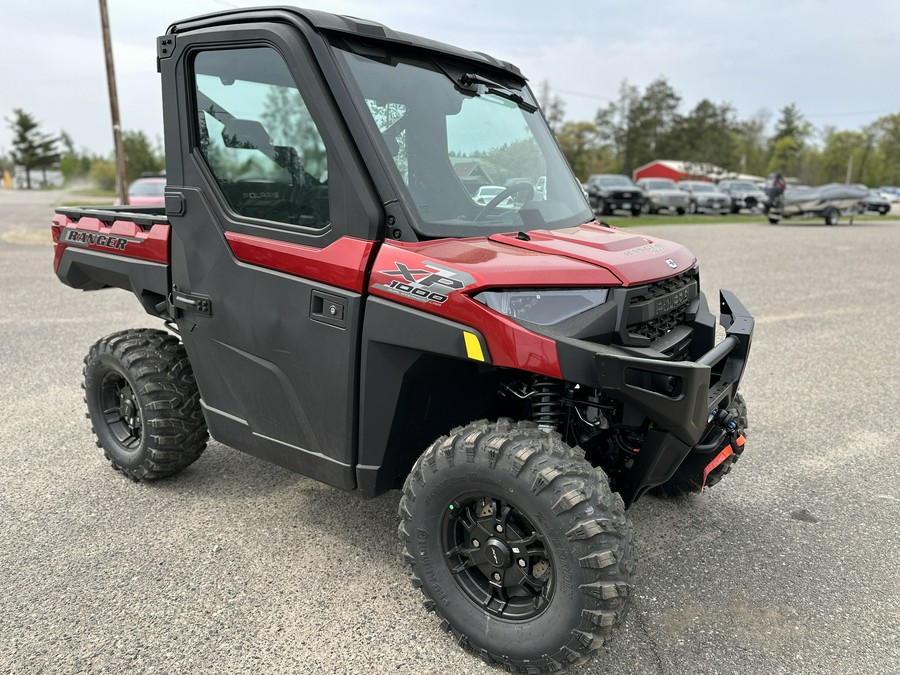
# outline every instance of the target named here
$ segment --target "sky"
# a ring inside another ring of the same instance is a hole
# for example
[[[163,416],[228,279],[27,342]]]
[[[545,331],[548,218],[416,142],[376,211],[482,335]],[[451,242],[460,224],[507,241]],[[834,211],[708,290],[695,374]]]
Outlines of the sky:
[[[858,129],[884,115],[900,112],[900,87],[896,73],[900,59],[900,3],[896,0],[608,0],[551,0],[383,0],[377,3],[358,0],[305,0],[301,6],[374,20],[392,28],[487,53],[518,65],[539,96],[543,81],[565,102],[567,120],[593,120],[597,110],[616,98],[623,79],[642,88],[662,75],[682,97],[682,112],[686,114],[700,99],[732,103],[741,119],[768,112],[771,126],[782,107],[793,102],[816,128]],[[0,41],[4,46],[0,70],[0,154],[9,153],[12,135],[7,123],[16,107],[36,116],[47,133],[69,132],[77,146],[102,154],[112,152],[112,134],[97,0],[0,0]],[[172,21],[238,6],[275,4],[250,0],[108,0],[122,128],[143,131],[152,139],[162,138],[162,110],[155,41]]]

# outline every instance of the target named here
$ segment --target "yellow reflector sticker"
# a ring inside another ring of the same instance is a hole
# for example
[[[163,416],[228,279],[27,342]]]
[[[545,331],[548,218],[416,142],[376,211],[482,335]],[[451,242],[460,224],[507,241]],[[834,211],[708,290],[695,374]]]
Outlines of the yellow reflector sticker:
[[[480,342],[477,336],[467,331],[463,332],[467,354],[470,359],[476,360],[484,362],[485,360]]]

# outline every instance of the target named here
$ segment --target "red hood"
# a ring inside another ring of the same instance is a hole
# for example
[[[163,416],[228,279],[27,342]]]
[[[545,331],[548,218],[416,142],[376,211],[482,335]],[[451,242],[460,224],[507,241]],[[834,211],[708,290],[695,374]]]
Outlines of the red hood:
[[[591,223],[577,227],[551,231],[543,230],[528,232],[528,241],[511,234],[493,235],[489,240],[531,251],[560,256],[604,268],[616,276],[626,286],[641,284],[658,280],[686,270],[695,264],[696,259],[685,247],[669,241],[622,231]]]
[[[564,230],[529,232],[527,241],[512,234],[498,235],[487,238],[447,239],[416,243],[385,243],[379,248],[371,271],[369,291],[374,295],[444,317],[480,331],[486,340],[492,363],[499,366],[520,368],[557,378],[561,377],[555,341],[530,331],[472,298],[481,289],[526,287],[535,288],[570,286],[595,287],[643,284],[678,274],[694,265],[695,259],[683,246],[592,224]]]
[[[388,243],[381,247],[373,272],[373,282],[381,281],[379,271],[392,269],[395,261],[417,265],[428,259],[472,275],[475,287],[556,286],[629,286],[652,282],[684,271],[693,266],[697,259],[682,246],[671,242],[592,224],[567,229],[530,231],[526,241],[513,234],[494,235],[489,238],[448,239],[412,244]]]

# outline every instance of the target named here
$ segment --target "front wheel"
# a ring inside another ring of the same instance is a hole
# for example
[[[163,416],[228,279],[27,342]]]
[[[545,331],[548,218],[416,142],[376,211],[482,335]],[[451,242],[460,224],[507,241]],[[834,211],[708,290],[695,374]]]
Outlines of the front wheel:
[[[84,376],[85,401],[97,442],[113,467],[135,481],[157,479],[176,473],[195,461],[205,449],[209,433],[200,406],[200,395],[184,348],[176,337],[159,330],[139,329],[119,332],[103,338],[93,345],[85,359]]]
[[[399,507],[400,522],[398,530],[413,585],[423,591],[425,607],[438,613],[443,628],[452,631],[462,647],[511,671],[551,672],[588,657],[623,620],[633,582],[632,528],[625,519],[622,498],[610,491],[606,475],[588,465],[581,450],[564,445],[558,434],[541,431],[533,423],[475,422],[437,440],[418,460],[406,481]]]
[[[637,217],[640,216],[641,212],[641,207],[632,207],[630,212],[633,217]]]
[[[693,215],[698,213],[698,207],[696,202],[692,201],[691,201],[688,206],[688,213]]]
[[[830,226],[837,225],[839,220],[840,213],[838,209],[834,207],[829,207],[825,209],[823,215],[825,224]]]

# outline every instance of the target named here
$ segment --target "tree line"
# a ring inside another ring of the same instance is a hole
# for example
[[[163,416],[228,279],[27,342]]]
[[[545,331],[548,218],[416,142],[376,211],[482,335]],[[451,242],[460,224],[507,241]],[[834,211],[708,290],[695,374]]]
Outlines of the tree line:
[[[872,186],[900,184],[900,113],[887,115],[858,130],[842,130],[829,126],[817,130],[794,103],[780,109],[772,135],[767,134],[771,114],[763,110],[748,119],[739,119],[732,104],[702,99],[686,114],[682,109],[682,98],[663,76],[642,89],[623,80],[615,100],[598,110],[593,121],[566,121],[563,101],[544,83],[541,93],[543,108],[560,146],[577,176],[583,180],[592,173],[623,173],[629,175],[640,166],[658,159],[665,159],[714,164],[733,172],[764,176],[774,171],[797,178],[801,183],[856,182]]]
[[[63,130],[56,136],[43,130],[39,121],[31,114],[17,108],[5,120],[13,135],[11,150],[8,157],[0,157],[0,162],[8,170],[18,167],[25,172],[25,185],[30,189],[35,181],[32,172],[44,174],[49,169],[58,169],[62,174],[66,184],[86,181],[103,190],[115,191],[117,178],[114,158],[91,152],[84,148],[78,149],[70,135]],[[144,173],[159,172],[165,168],[164,155],[159,143],[153,144],[142,131],[126,131],[122,135],[126,169],[126,179],[129,183]],[[46,182],[42,177],[37,183]]]

